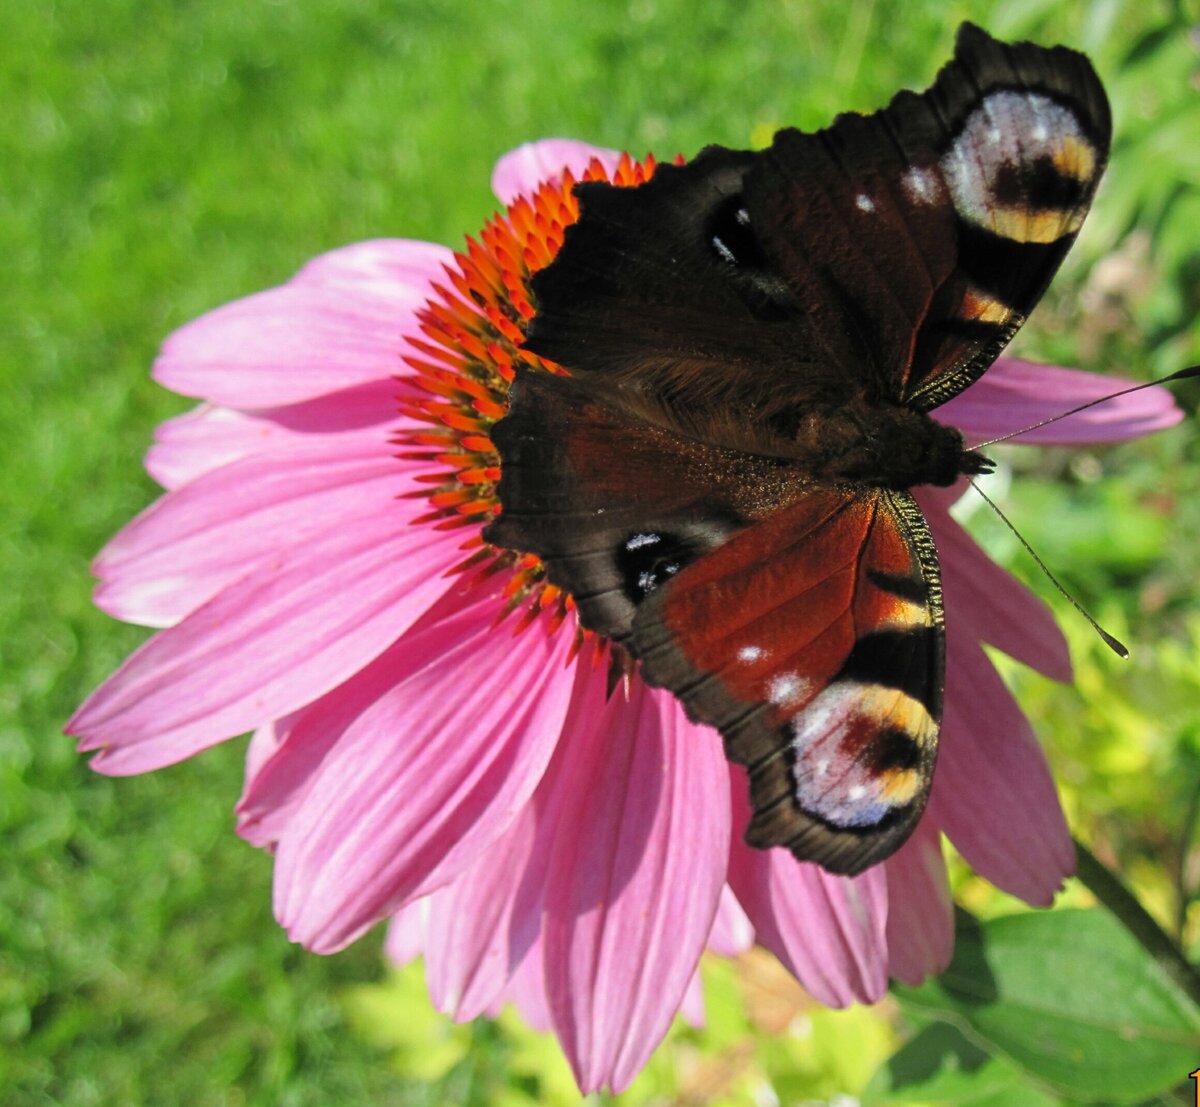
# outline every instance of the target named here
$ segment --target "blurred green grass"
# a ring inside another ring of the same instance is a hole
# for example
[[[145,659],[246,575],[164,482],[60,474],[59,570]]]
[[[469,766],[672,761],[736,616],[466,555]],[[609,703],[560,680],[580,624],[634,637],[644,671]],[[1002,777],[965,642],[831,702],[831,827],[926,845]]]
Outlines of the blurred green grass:
[[[1111,88],[1119,122],[1114,161],[1093,218],[1054,291],[1016,347],[1024,354],[1140,376],[1200,360],[1194,320],[1200,298],[1200,122],[1196,110],[1194,8],[1166,2],[937,2],[703,3],[651,0],[614,4],[355,0],[192,4],[147,0],[0,1],[0,253],[8,273],[0,285],[0,448],[3,452],[0,618],[0,821],[9,860],[0,873],[0,1086],[13,1104],[271,1104],[488,1102],[496,1080],[424,1079],[388,1068],[382,1046],[347,1022],[344,987],[381,980],[377,941],[325,960],[291,948],[270,917],[270,861],[233,837],[231,808],[240,788],[241,741],[154,776],[114,781],[91,774],[60,730],[72,707],[145,636],[91,609],[86,563],[109,535],[155,496],[139,462],[156,423],[188,405],[151,384],[146,373],[162,336],[201,311],[284,279],[320,250],[386,234],[458,244],[494,207],[487,185],[495,157],[523,141],[557,134],[658,155],[690,154],[709,141],[741,146],[783,124],[819,127],[839,110],[875,108],[900,85],[924,85],[947,56],[958,21],[972,17],[997,34],[1066,42],[1088,50]],[[1125,861],[1164,916],[1173,914],[1170,862],[1200,765],[1194,693],[1198,634],[1194,601],[1200,522],[1196,435],[1192,426],[1114,450],[1023,456],[1010,505],[1023,530],[1082,598],[1130,638],[1136,669],[1123,672],[1084,642],[1080,693],[1046,688],[1020,675],[1079,820]],[[1125,257],[1125,280],[1096,287],[1099,262]],[[492,1032],[479,1031],[472,1049],[507,1057]],[[1117,753],[1149,747],[1132,778]],[[980,528],[1005,553],[1005,535],[983,519]],[[1193,413],[1198,389],[1179,390]]]

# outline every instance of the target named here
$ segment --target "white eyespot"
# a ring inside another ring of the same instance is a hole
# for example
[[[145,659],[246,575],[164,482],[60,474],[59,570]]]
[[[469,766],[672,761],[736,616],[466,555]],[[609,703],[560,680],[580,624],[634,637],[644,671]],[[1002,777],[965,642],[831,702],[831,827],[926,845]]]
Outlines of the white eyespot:
[[[871,198],[865,194],[860,194],[856,196],[856,206],[862,211],[869,214],[875,210],[875,205]]]
[[[638,586],[642,592],[648,594],[657,588],[657,580],[654,574],[648,571],[644,571],[638,575]]]
[[[999,187],[1012,171],[1020,171],[1045,160],[1056,166],[1058,172],[1084,182],[1093,170],[1092,146],[1081,130],[1079,120],[1068,108],[1041,94],[1006,90],[991,93],[966,119],[940,166],[959,215],[997,232],[1024,241],[1053,241],[1077,227],[1081,218],[1052,211],[1040,225],[1025,200],[1015,200]],[[1072,171],[1069,151],[1076,151],[1077,168]]]
[[[652,545],[658,544],[661,540],[661,536],[653,533],[638,533],[627,539],[625,544],[625,548],[630,551]]]
[[[747,664],[755,662],[766,656],[767,651],[758,645],[748,645],[740,648],[737,653],[738,660]]]
[[[750,216],[748,210],[744,207],[738,209],[735,214],[735,218],[738,223],[744,226],[749,225],[750,221]]]

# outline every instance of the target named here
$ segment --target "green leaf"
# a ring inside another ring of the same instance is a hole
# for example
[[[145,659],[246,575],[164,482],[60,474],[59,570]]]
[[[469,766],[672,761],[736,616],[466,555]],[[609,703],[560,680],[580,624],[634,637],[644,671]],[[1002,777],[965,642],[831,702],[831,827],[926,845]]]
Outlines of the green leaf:
[[[1018,1070],[1008,1062],[991,1056],[967,1039],[956,1027],[944,1022],[934,1022],[927,1026],[893,1056],[875,1075],[862,1096],[862,1101],[871,1107],[895,1104],[934,1103],[946,1107],[969,1104],[973,1107],[1058,1107],[1061,1101],[1031,1086]]]
[[[896,988],[898,998],[919,1011],[938,1013],[1033,1076],[1071,1095],[1120,1103],[1141,1100],[1183,1081],[1200,1057],[1200,1012],[1112,916],[1100,910],[1066,910],[1014,915],[982,923],[967,915],[960,915],[954,960],[944,974],[918,988]]]

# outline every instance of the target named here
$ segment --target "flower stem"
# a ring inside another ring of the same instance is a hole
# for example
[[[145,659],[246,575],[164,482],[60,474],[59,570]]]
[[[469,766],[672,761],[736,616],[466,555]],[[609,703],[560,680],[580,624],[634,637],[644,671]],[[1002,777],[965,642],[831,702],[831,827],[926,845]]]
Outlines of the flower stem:
[[[1200,971],[1188,961],[1180,949],[1111,870],[1101,863],[1083,843],[1074,838],[1077,857],[1077,877],[1108,910],[1112,912],[1132,935],[1194,1003],[1200,1006]]]

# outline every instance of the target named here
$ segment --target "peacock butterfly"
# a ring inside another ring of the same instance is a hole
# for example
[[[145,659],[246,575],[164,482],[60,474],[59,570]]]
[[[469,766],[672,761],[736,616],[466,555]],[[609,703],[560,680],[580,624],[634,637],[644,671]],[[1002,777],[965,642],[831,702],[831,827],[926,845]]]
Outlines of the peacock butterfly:
[[[532,282],[536,306],[525,347],[570,373],[520,372],[493,438],[501,456],[500,515],[484,532],[488,542],[541,557],[550,581],[572,594],[583,625],[628,650],[649,682],[677,695],[692,718],[720,729],[729,758],[748,769],[754,813],[745,838],[755,847],[781,846],[836,873],[856,874],[900,848],[925,808],[935,763],[944,684],[944,622],[937,556],[930,530],[909,489],[986,471],[990,463],[927,414],[984,374],[1037,302],[1080,228],[1108,155],[1112,127],[1105,93],[1087,58],[1069,49],[1001,43],[966,23],[958,31],[955,55],[924,94],[903,91],[875,115],[844,114],[815,135],[786,128],[760,153],[709,146],[688,164],[662,166],[640,187],[577,184],[581,213],[557,256]]]

